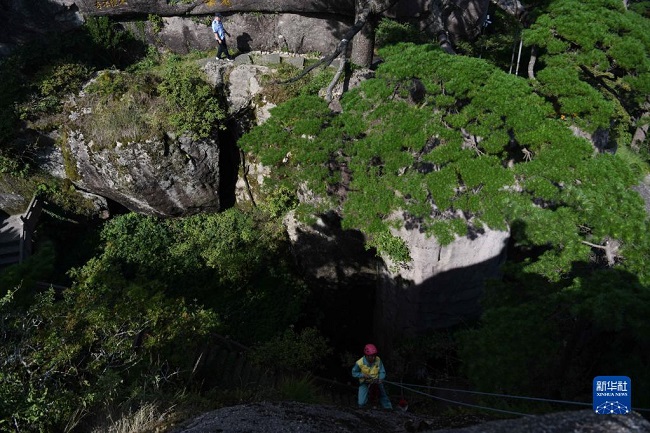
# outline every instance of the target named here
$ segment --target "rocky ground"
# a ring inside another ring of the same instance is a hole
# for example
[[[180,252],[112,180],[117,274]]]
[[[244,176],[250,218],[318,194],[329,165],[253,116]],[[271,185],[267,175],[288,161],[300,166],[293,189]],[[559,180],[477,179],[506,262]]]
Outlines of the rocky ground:
[[[650,422],[635,413],[628,415],[598,415],[589,410],[565,412],[498,421],[492,421],[458,429],[449,429],[449,418],[424,417],[407,412],[375,410],[361,410],[350,408],[321,405],[311,405],[293,402],[261,402],[224,408],[206,413],[175,428],[172,433],[321,433],[325,432],[340,433],[393,433],[416,432],[459,433],[511,433],[515,432],[536,433],[650,433]]]

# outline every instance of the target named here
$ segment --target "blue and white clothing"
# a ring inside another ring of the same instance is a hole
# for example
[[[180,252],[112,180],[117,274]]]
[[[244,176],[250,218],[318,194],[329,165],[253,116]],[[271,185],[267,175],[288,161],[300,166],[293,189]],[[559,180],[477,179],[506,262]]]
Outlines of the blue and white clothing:
[[[225,30],[223,26],[223,24],[220,20],[214,19],[212,22],[212,28],[213,32],[217,35],[220,40],[224,41],[226,36]]]
[[[228,60],[233,60],[229,53],[228,47],[226,43],[226,37],[227,33],[220,18],[215,17],[212,23],[212,29],[214,34],[217,41],[218,46],[216,58],[220,59],[222,56],[223,53]]]

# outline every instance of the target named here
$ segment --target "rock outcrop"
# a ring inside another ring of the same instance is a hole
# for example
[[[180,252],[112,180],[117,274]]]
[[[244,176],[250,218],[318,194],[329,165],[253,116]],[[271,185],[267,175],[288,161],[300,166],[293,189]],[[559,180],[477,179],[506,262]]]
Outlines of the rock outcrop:
[[[216,11],[224,13],[241,11],[246,12],[269,13],[278,13],[290,11],[303,14],[324,13],[350,15],[354,14],[354,0],[337,0],[315,1],[293,0],[270,1],[266,0],[234,0],[230,2],[214,1],[192,1],[142,0],[75,0],[81,13],[88,15],[108,15],[116,17],[121,17],[139,15],[156,14],[162,16],[182,15],[191,16],[198,16],[210,14]],[[52,0],[57,3],[65,2],[68,0]]]
[[[83,18],[73,0],[41,1],[17,0],[0,1],[0,57],[7,55],[15,47],[28,41],[42,37],[49,32],[61,32],[78,27],[83,23]]]
[[[74,165],[73,174],[68,167],[68,175],[79,189],[108,198],[134,211],[158,216],[180,216],[203,212],[215,212],[221,210],[224,204],[223,193],[235,195],[235,191],[225,192],[224,188],[236,188],[234,179],[224,179],[224,164],[228,164],[228,172],[236,171],[237,161],[231,154],[235,146],[234,142],[223,142],[234,139],[227,134],[216,134],[207,139],[196,140],[188,136],[173,137],[168,134],[163,138],[103,146],[98,145],[77,130],[66,134],[67,149]],[[244,55],[233,64],[207,59],[200,62],[209,82],[222,93],[227,101],[228,113],[231,118],[241,119],[239,129],[248,127],[249,117],[254,115],[256,107],[253,101],[261,89],[259,81],[261,75],[269,72],[269,66],[251,64],[250,55]],[[66,176],[63,166],[64,162],[60,152],[47,157],[49,172],[60,177]],[[76,119],[92,116],[92,110],[81,107],[71,115]],[[241,184],[237,192],[242,198],[247,195]]]
[[[497,231],[486,228],[456,239],[448,245],[442,245],[433,237],[428,236],[416,227],[403,228],[393,233],[405,241],[412,260],[405,265],[397,265],[385,258],[387,266],[383,269],[377,295],[376,318],[377,340],[389,345],[396,337],[417,335],[429,330],[456,325],[464,321],[478,318],[481,312],[479,302],[487,279],[499,277],[499,270],[505,259],[506,245],[510,235],[508,231]]]
[[[363,433],[420,431],[416,426],[430,426],[426,419],[409,413],[387,412],[375,410],[358,410],[350,408],[324,405],[311,405],[293,402],[262,402],[229,407],[206,413],[172,430],[173,433],[203,433],[214,432],[233,433],[237,432],[258,433],[284,433],[289,432],[312,433],[330,432],[345,433]]]
[[[224,18],[226,28],[231,35],[228,41],[228,46],[241,52],[260,51],[282,51],[290,53],[324,53],[330,51],[347,30],[351,23],[338,17],[324,16],[305,16],[294,13],[258,14],[246,13],[233,13]],[[183,54],[196,50],[217,49],[210,25],[210,17],[199,20],[183,16],[162,17],[163,26],[160,30],[156,29],[149,23],[143,27],[145,32],[143,36],[149,44]],[[129,21],[124,24],[137,35],[140,31],[135,21]]]
[[[289,432],[312,433],[328,432],[347,433],[373,433],[377,432],[392,433],[418,432],[457,433],[511,433],[515,432],[544,433],[587,432],[594,433],[650,433],[650,423],[637,413],[625,415],[598,415],[589,410],[563,412],[498,421],[489,422],[462,428],[439,430],[449,425],[452,420],[439,417],[426,417],[399,411],[387,412],[375,410],[360,410],[342,407],[285,402],[276,403],[263,402],[223,408],[204,414],[172,430],[173,433],[206,433],[211,432],[234,433],[238,432],[257,433],[282,433]]]
[[[625,415],[599,415],[590,410],[580,410],[582,411],[562,412],[538,416],[533,416],[501,421],[493,421],[465,428],[445,430],[438,430],[437,433],[508,433],[515,432],[538,433],[560,433],[573,432],[606,433],[650,433],[650,423],[636,412]]]
[[[215,48],[210,26],[211,15],[216,11],[222,12],[226,18],[228,31],[233,35],[229,46],[242,52],[283,50],[295,53],[330,53],[353,24],[355,17],[355,0],[306,1],[300,0],[267,1],[263,0],[235,0],[231,2],[211,1],[123,0],[50,0],[46,2],[34,2],[26,0],[11,0],[0,5],[0,54],[5,54],[16,45],[50,31],[61,31],[81,25],[86,18],[92,16],[108,16],[124,25],[134,34],[157,46],[179,53]],[[399,2],[385,12],[386,16],[412,22],[424,32],[436,32],[435,28],[444,25],[453,41],[465,37],[475,37],[482,24],[488,4],[488,0],[457,0],[443,3],[443,9],[433,8],[429,0],[406,0]],[[148,17],[161,17],[163,25],[150,23]],[[432,20],[441,23],[432,27]]]
[[[193,140],[185,135],[176,139],[169,138],[164,141],[150,141],[127,143],[118,143],[113,147],[100,148],[86,141],[82,133],[78,132],[69,135],[68,144],[76,162],[77,179],[74,183],[82,189],[114,200],[134,211],[152,215],[169,216],[187,215],[200,212],[214,212],[220,210],[219,189],[219,170],[220,148],[216,139]]]

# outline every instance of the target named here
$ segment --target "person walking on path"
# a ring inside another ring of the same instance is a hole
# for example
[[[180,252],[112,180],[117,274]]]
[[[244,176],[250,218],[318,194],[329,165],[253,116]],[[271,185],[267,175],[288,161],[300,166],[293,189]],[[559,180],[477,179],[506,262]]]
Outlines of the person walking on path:
[[[367,344],[364,348],[364,356],[357,361],[352,369],[352,376],[359,379],[358,400],[359,408],[363,408],[367,404],[369,391],[373,386],[379,391],[379,401],[384,409],[392,409],[392,405],[385,390],[382,382],[385,378],[386,374],[384,366],[381,360],[377,355],[377,348],[372,344]]]
[[[221,59],[221,56],[224,52],[227,60],[232,61],[233,59],[230,55],[228,49],[226,41],[226,35],[231,36],[224,28],[222,21],[222,17],[221,13],[217,12],[214,16],[212,23],[212,29],[216,40],[218,44],[218,49],[216,57],[217,59]]]

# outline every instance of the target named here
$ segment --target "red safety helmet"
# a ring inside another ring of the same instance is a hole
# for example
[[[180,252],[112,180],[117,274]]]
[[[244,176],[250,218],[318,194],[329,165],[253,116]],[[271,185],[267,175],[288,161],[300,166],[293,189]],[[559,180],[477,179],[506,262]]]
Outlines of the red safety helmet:
[[[376,355],[378,352],[376,347],[372,344],[367,344],[364,348],[364,354],[367,355]]]

